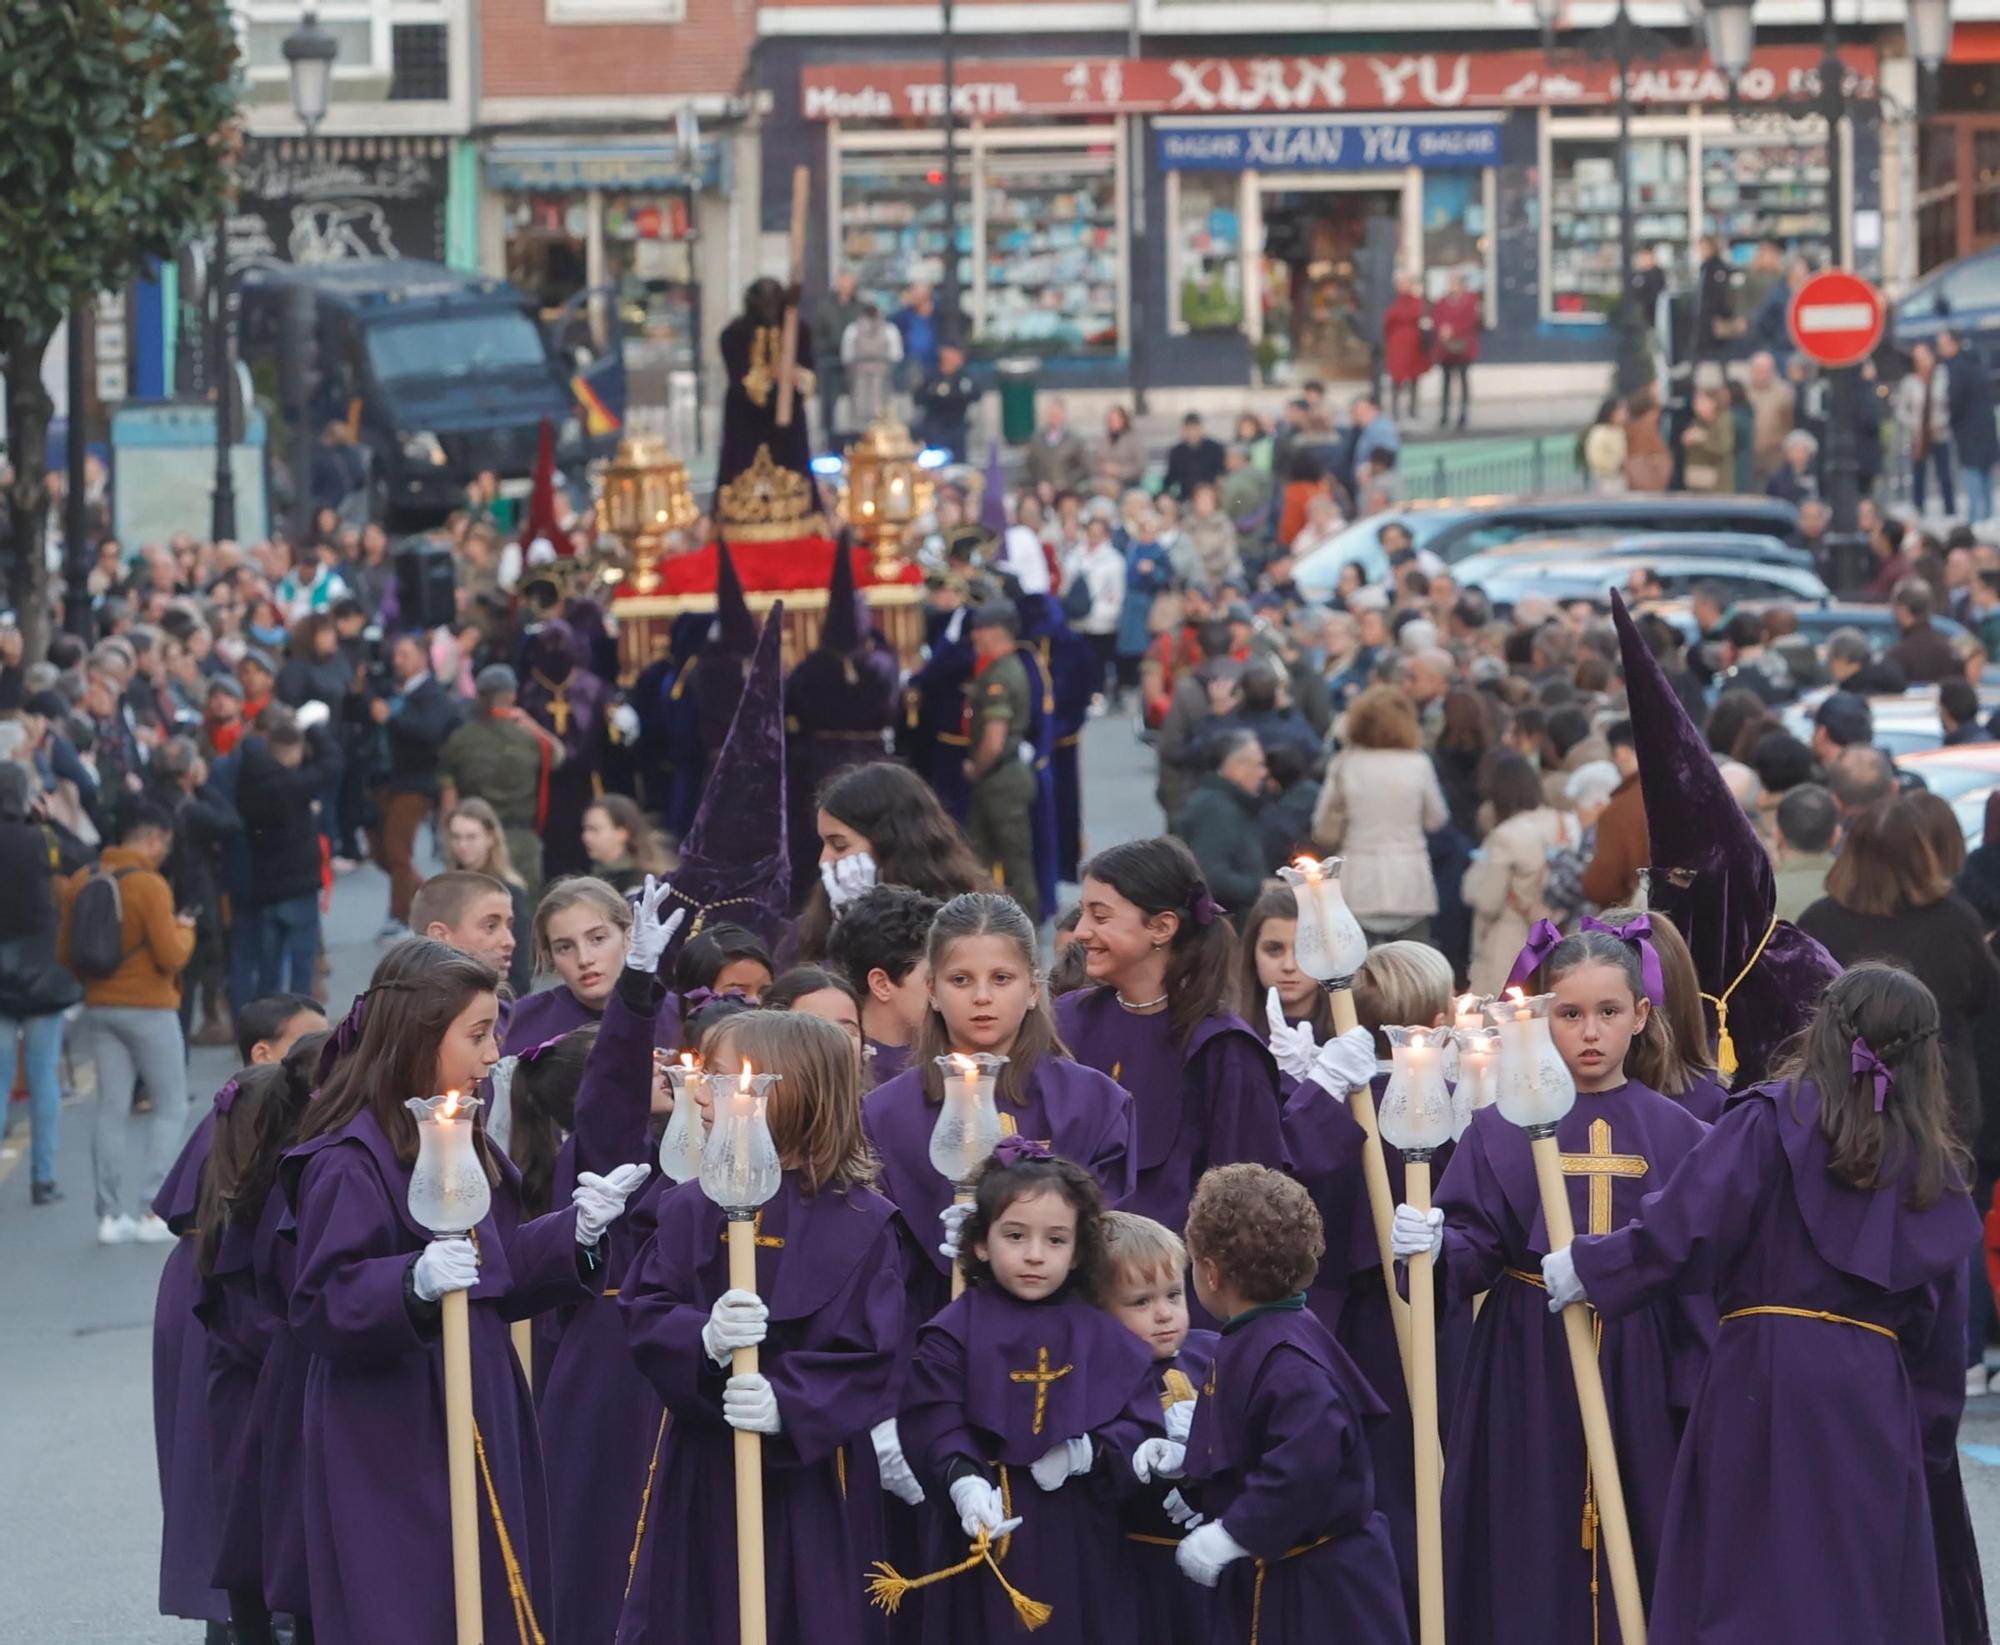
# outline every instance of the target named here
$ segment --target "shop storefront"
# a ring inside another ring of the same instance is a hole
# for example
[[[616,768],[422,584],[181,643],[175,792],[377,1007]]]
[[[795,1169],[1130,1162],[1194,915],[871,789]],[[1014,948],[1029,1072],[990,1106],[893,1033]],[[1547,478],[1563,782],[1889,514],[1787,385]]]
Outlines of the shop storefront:
[[[961,71],[956,256],[977,352],[1035,351],[1057,367],[1113,362],[1129,381],[1158,386],[1366,375],[1374,323],[1400,275],[1435,299],[1457,280],[1480,296],[1490,329],[1484,357],[1497,360],[1608,359],[1619,269],[1616,73],[1610,65],[1529,50],[1423,51],[1293,57],[982,59]],[[1824,258],[1834,167],[1856,216],[1857,263],[1879,266],[1882,235],[1876,138],[1868,131],[1830,153],[1823,125],[1755,111],[1813,83],[1818,47],[1778,44],[1757,53],[1732,110],[1727,85],[1699,57],[1651,64],[1635,73],[1632,166],[1637,235],[1679,286],[1688,283],[1701,234],[1717,235],[1731,263],[1746,270],[1760,241]],[[853,268],[867,293],[892,311],[912,282],[940,283],[946,252],[937,66],[927,61],[813,64],[800,70],[797,109],[827,145],[827,268]],[[1876,51],[1858,45],[1843,53],[1857,87],[1873,81]]]

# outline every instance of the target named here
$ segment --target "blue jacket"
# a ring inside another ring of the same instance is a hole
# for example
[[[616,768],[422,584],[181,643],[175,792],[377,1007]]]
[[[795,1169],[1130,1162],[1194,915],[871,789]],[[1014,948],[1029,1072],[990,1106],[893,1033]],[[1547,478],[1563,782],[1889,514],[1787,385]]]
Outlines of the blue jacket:
[[[1124,599],[1116,639],[1117,654],[1122,657],[1143,656],[1153,639],[1149,626],[1150,613],[1156,596],[1172,585],[1172,571],[1168,556],[1153,543],[1128,542],[1125,548],[1127,571]]]

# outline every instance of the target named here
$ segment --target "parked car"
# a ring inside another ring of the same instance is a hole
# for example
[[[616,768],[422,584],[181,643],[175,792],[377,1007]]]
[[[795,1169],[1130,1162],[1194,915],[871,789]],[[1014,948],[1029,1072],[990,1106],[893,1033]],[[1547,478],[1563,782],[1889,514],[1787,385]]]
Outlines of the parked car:
[[[1766,534],[1710,532],[1655,533],[1523,537],[1505,545],[1469,556],[1452,567],[1453,575],[1463,587],[1482,586],[1484,580],[1539,561],[1602,560],[1620,562],[1605,572],[1622,582],[1632,569],[1649,568],[1654,560],[1703,556],[1762,566],[1771,565],[1813,569],[1811,552]]]
[[[1416,547],[1451,565],[1526,538],[1624,535],[1628,533],[1671,535],[1687,532],[1748,533],[1788,540],[1798,529],[1794,506],[1771,497],[1624,494],[1534,498],[1486,498],[1409,504],[1356,521],[1297,564],[1293,576],[1303,596],[1324,599],[1332,594],[1345,563],[1356,562],[1370,583],[1385,579],[1389,567],[1378,537],[1385,524],[1398,523],[1410,530]]]
[[[1875,744],[1899,760],[1906,755],[1941,750],[1944,733],[1937,706],[1936,686],[1917,686],[1899,695],[1871,696],[1867,699],[1872,717]],[[1821,703],[1835,688],[1829,685],[1806,692],[1780,712],[1786,727],[1802,740],[1810,740],[1815,715]],[[1981,720],[2000,710],[2000,686],[1985,686],[1979,690]],[[1976,747],[1945,752],[1976,752]]]
[[[2000,742],[1931,749],[1897,756],[1897,768],[1905,779],[1913,778],[1951,804],[1970,848],[1983,844],[1987,799],[2000,788]]]
[[[2000,248],[1990,248],[1949,263],[1931,273],[1892,306],[1888,335],[1903,356],[1918,342],[1934,342],[1939,333],[1948,328],[1959,331],[1969,347],[1977,351],[1990,372],[2000,371],[2000,306]]]
[[[1462,585],[1482,591],[1499,614],[1506,615],[1523,599],[1536,596],[1562,603],[1581,599],[1608,606],[1610,589],[1624,590],[1627,570],[1636,562],[1589,556],[1574,558],[1559,555],[1541,559],[1469,562],[1457,569]],[[1643,562],[1660,583],[1669,599],[1689,596],[1697,585],[1711,585],[1731,601],[1766,600],[1812,601],[1830,598],[1829,588],[1813,569],[1782,563],[1765,564],[1709,553],[1649,554]]]

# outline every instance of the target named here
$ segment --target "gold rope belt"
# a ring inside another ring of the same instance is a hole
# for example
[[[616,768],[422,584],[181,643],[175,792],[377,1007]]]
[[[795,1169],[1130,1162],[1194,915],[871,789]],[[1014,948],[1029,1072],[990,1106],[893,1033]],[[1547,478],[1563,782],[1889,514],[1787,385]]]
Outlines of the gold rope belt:
[[[1260,1558],[1255,1561],[1252,1611],[1248,1645],[1259,1645],[1263,1589],[1269,1561]],[[1333,1540],[1332,1533],[1288,1550],[1280,1559],[1289,1560],[1318,1548]]]
[[[1896,1331],[1884,1325],[1826,1311],[1805,1309],[1780,1305],[1759,1305],[1736,1310],[1721,1316],[1722,1323],[1758,1316],[1770,1316],[1803,1319],[1858,1328],[1881,1336],[1896,1342],[1900,1340]]]
[[[546,1645],[545,1637],[538,1625],[519,1562],[501,1512],[501,1505],[488,1460],[482,1432],[475,1421],[474,1436],[478,1469],[483,1480],[502,1560],[505,1578],[513,1608],[520,1645]]]
[[[1011,1542],[1011,1534],[995,1541],[983,1527],[970,1542],[968,1557],[957,1564],[915,1578],[903,1577],[887,1561],[873,1561],[867,1584],[870,1602],[889,1615],[894,1615],[908,1592],[987,1566],[1006,1594],[1022,1626],[1031,1632],[1045,1624],[1052,1614],[1052,1608],[1025,1595],[1011,1584],[1001,1568]],[[1006,1465],[997,1464],[1003,1516],[1013,1518],[1011,1482]]]
[[[1506,1276],[1539,1289],[1546,1289],[1545,1283],[1539,1275],[1526,1271],[1510,1267],[1503,1270]]]

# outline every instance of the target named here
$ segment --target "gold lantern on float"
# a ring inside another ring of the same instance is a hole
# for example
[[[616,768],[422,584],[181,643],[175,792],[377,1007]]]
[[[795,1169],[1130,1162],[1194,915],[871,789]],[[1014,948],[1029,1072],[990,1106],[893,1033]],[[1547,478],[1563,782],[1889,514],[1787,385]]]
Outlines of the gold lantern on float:
[[[875,421],[847,450],[838,506],[843,519],[856,534],[871,544],[875,555],[875,578],[884,582],[900,580],[904,562],[903,547],[905,533],[933,507],[934,483],[930,473],[919,464],[920,449],[907,428],[892,416],[886,414]]]
[[[603,465],[599,479],[600,512],[605,530],[624,544],[636,569],[633,588],[641,594],[650,594],[659,588],[658,563],[671,533],[691,527],[700,517],[684,465],[658,437],[631,434],[622,441],[615,457]]]

